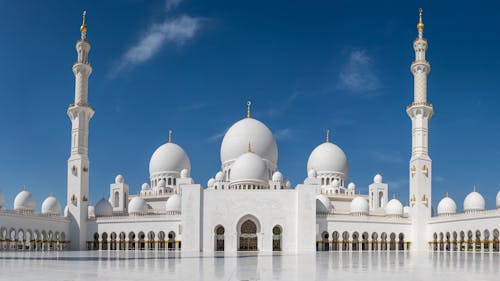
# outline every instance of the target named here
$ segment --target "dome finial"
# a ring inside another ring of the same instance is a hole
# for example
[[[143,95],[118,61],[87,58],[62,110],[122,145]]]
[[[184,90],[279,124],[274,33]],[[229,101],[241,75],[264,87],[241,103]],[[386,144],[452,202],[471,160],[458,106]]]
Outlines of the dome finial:
[[[168,143],[172,143],[172,131],[170,128],[169,132]]]
[[[27,191],[27,189],[26,185],[23,185],[23,191]]]
[[[396,199],[396,195],[394,193],[393,195],[393,199]]]
[[[445,195],[446,198],[450,197],[449,196],[448,192],[446,192]]]
[[[249,153],[253,152],[252,151],[251,148],[251,144],[249,141],[247,149],[248,154]]]
[[[477,192],[477,189],[475,183],[473,187],[473,192]]]
[[[330,131],[328,128],[326,131],[326,141],[324,142],[328,143],[329,141],[329,137]]]
[[[251,118],[251,101],[247,101],[247,118]]]
[[[84,40],[86,39],[87,28],[86,21],[86,12],[84,9],[82,16],[82,24],[80,28],[81,34],[81,39]]]

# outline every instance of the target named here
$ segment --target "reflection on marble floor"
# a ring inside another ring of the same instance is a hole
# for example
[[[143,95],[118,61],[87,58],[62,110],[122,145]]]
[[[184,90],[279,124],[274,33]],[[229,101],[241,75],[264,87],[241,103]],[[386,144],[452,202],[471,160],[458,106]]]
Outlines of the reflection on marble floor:
[[[437,280],[499,280],[500,268],[500,254],[444,253],[382,253],[330,252],[313,254],[283,255],[260,254],[218,255],[204,255],[192,254],[139,252],[135,253],[115,252],[81,252],[21,253],[5,252],[0,254],[0,280],[164,280],[344,280],[348,278],[352,280]]]

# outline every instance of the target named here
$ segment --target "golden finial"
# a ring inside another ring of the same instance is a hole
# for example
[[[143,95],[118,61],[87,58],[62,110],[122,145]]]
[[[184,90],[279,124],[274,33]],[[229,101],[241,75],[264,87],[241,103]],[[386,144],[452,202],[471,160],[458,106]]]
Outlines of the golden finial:
[[[23,191],[27,191],[27,189],[26,185],[23,185]]]
[[[328,143],[329,141],[329,135],[330,131],[328,128],[326,131],[326,141],[324,142]]]
[[[419,8],[419,23],[417,24],[417,28],[419,31],[423,31],[424,29],[423,18],[422,20],[423,13],[423,9],[421,8]]]
[[[251,118],[251,101],[247,101],[247,118]]]
[[[171,143],[172,143],[172,130],[169,130],[169,135],[168,142]]]
[[[83,11],[82,18],[82,24],[80,28],[82,39],[86,39],[87,28],[86,21],[86,11]]]
[[[476,192],[477,190],[476,185],[474,185],[473,188],[473,192]]]
[[[393,195],[393,199],[396,199],[396,195],[394,193]]]
[[[449,196],[448,192],[446,192],[445,195],[446,198],[450,197]]]
[[[248,154],[249,153],[253,152],[252,151],[251,148],[251,144],[249,141],[247,149]]]

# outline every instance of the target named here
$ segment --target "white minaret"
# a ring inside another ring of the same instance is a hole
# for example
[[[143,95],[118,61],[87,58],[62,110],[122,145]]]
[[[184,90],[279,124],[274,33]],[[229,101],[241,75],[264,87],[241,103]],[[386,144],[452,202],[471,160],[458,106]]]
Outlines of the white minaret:
[[[76,48],[78,55],[78,59],[74,64],[72,68],[75,78],[75,102],[69,106],[67,113],[72,123],[71,140],[71,152],[68,162],[67,198],[68,214],[71,220],[70,228],[71,250],[82,250],[86,248],[86,242],[88,211],[89,183],[88,135],[88,124],[94,113],[94,109],[88,104],[88,79],[92,71],[92,68],[88,61],[88,54],[90,50],[90,45],[86,38],[87,29],[86,22],[86,13],[84,10],[82,24],[80,28],[81,34],[81,39],[77,41]]]
[[[434,113],[432,104],[427,103],[427,77],[430,71],[430,65],[425,56],[428,47],[426,39],[423,37],[424,25],[422,19],[422,9],[420,9],[420,18],[417,26],[418,36],[413,45],[415,52],[415,60],[411,65],[411,71],[414,76],[414,102],[408,106],[406,111],[412,121],[412,154],[409,167],[410,171],[409,187],[410,205],[411,209],[410,214],[412,222],[412,250],[427,250],[427,243],[429,240],[426,228],[428,219],[431,217],[431,195],[432,173],[432,163],[429,153],[428,137],[429,127],[429,121]]]

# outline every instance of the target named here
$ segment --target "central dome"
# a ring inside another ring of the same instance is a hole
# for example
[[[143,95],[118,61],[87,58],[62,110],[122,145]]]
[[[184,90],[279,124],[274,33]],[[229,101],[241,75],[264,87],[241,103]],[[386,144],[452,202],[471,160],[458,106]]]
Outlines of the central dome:
[[[220,155],[222,164],[235,159],[246,152],[248,143],[252,143],[252,151],[264,159],[267,160],[276,165],[278,156],[277,145],[274,136],[266,125],[256,119],[250,118],[244,118],[231,126],[224,136],[221,147]]]
[[[179,173],[184,169],[191,170],[190,161],[185,151],[178,145],[174,143],[168,142],[159,147],[153,154],[150,160],[149,167],[150,172],[150,176],[160,173],[173,172]]]
[[[316,147],[311,153],[308,160],[307,167],[308,172],[312,169],[319,173],[324,172],[331,172],[342,173],[347,179],[348,167],[347,158],[345,154],[341,148],[334,144],[330,142],[325,142]]]

